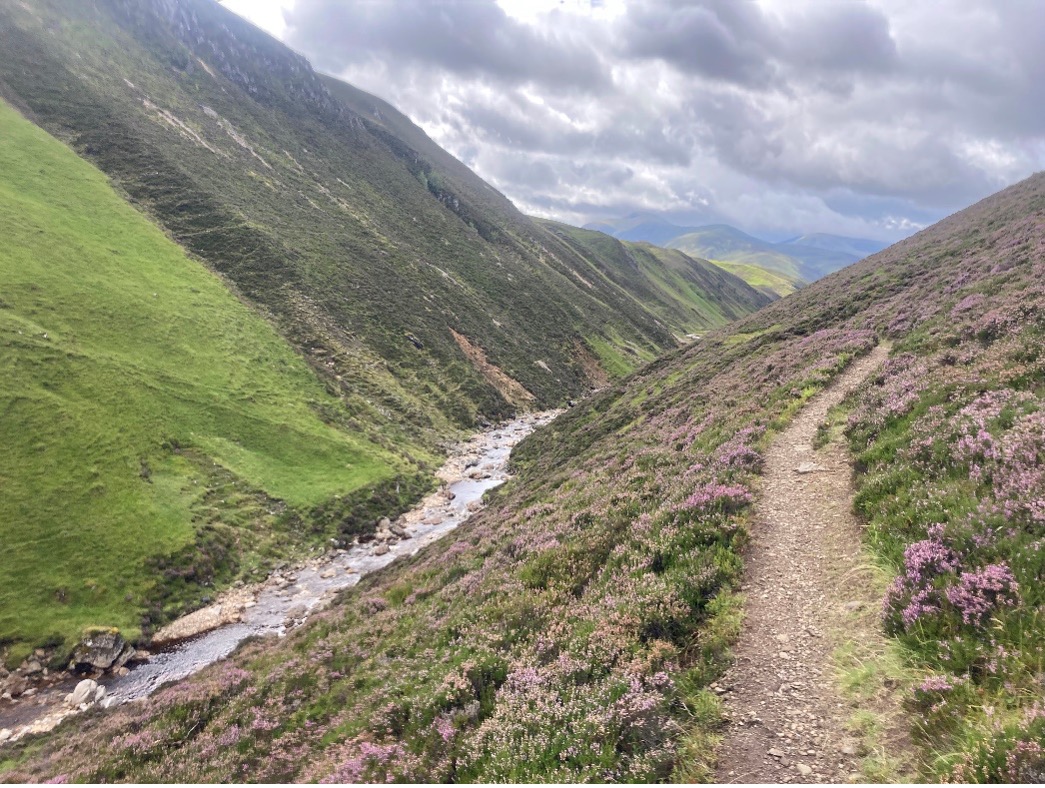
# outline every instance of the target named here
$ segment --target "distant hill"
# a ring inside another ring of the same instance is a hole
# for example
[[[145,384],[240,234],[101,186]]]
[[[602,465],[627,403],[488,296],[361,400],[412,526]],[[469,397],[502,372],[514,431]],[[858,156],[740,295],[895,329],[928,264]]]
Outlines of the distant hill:
[[[741,276],[752,285],[785,296],[799,287],[882,249],[886,244],[866,239],[852,238],[820,233],[804,235],[779,243],[764,241],[726,224],[714,224],[695,227],[684,227],[647,214],[637,214],[621,220],[588,224],[588,228],[601,230],[622,239],[650,241],[667,247],[680,249],[693,256],[707,259],[718,264],[730,264],[727,269]]]
[[[584,276],[608,278],[658,315],[666,324],[683,326],[687,334],[700,333],[739,318],[770,302],[771,298],[751,287],[741,279],[704,260],[695,259],[678,250],[662,248],[649,243],[621,241],[603,233],[545,220],[536,220],[591,268]]]

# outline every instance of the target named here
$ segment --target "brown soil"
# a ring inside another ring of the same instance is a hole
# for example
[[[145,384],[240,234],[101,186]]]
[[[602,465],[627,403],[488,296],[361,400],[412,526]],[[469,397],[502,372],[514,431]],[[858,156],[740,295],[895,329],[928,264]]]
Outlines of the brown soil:
[[[518,407],[527,406],[535,400],[535,396],[520,383],[508,375],[501,369],[488,361],[485,351],[461,334],[450,328],[450,332],[462,351],[484,378],[512,405]]]
[[[850,711],[834,680],[831,657],[841,638],[863,642],[884,640],[874,615],[854,615],[867,609],[867,601],[853,601],[853,583],[866,559],[861,554],[861,527],[853,512],[852,473],[847,452],[837,441],[816,452],[812,442],[829,409],[860,386],[887,357],[887,349],[882,347],[855,362],[833,386],[812,400],[767,451],[765,472],[756,504],[751,546],[746,557],[744,628],[735,650],[736,661],[715,688],[724,698],[728,724],[719,753],[716,783],[831,783],[858,780],[860,745],[845,730]]]

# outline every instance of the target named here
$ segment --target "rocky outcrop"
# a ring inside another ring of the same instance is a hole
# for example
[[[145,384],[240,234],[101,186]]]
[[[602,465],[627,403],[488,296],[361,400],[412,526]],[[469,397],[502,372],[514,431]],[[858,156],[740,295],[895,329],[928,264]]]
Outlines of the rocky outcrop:
[[[81,672],[105,671],[121,667],[135,654],[135,648],[125,641],[116,628],[105,629],[89,630],[74,651],[69,666],[70,670]]]
[[[66,705],[72,708],[78,708],[85,707],[103,700],[106,695],[106,691],[105,687],[90,679],[85,679],[80,681],[72,692],[67,695],[65,699]]]

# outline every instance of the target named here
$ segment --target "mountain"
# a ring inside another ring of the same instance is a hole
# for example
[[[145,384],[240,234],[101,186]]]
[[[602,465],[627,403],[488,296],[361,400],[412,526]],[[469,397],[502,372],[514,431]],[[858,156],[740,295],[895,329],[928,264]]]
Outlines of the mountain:
[[[761,307],[766,299],[734,278],[690,270],[672,254],[651,251],[637,257],[574,248],[543,224],[534,223],[387,103],[313,71],[304,59],[210,0],[48,0],[1,2],[0,97],[107,175],[77,164],[57,141],[32,134],[5,103],[5,155],[15,158],[0,173],[6,223],[37,233],[7,236],[0,252],[0,293],[29,339],[15,341],[1,358],[20,382],[0,395],[7,414],[0,534],[14,563],[0,583],[0,644],[12,665],[39,644],[63,656],[85,626],[117,626],[133,639],[237,580],[259,577],[272,565],[371,531],[382,516],[393,516],[429,488],[435,463],[462,431],[521,410],[554,406],[620,376],[698,333]],[[91,184],[68,194],[46,177]],[[44,161],[39,185],[25,168],[34,156]],[[92,201],[120,220],[96,221]],[[17,194],[47,186],[28,203]],[[99,232],[114,238],[104,250]],[[84,233],[81,250],[71,228]]]
[[[505,415],[521,407],[554,405],[588,390],[608,368],[631,368],[673,346],[681,327],[666,325],[607,280],[585,285],[548,244],[548,235],[385,103],[314,72],[305,60],[211,0],[106,0],[90,4],[59,0],[3,4],[0,16],[6,35],[0,70],[3,94],[36,122],[91,160],[180,243],[225,278],[311,360],[315,369],[360,410],[376,404],[388,423],[398,423],[426,445],[436,445],[449,430]]]
[[[58,735],[11,748],[3,775],[7,780],[233,780],[246,773],[258,781],[697,781],[708,778],[721,721],[717,681],[740,626],[743,559],[755,493],[766,446],[804,405],[856,359],[888,339],[890,358],[861,390],[829,415],[823,432],[844,434],[855,457],[856,507],[865,519],[867,562],[898,576],[885,597],[885,623],[898,648],[885,657],[898,667],[882,676],[876,660],[860,664],[860,693],[898,693],[925,749],[924,780],[1016,782],[1037,772],[1042,744],[1042,521],[1045,378],[1045,174],[1039,174],[648,365],[582,403],[520,444],[513,459],[518,476],[495,494],[491,505],[442,542],[363,581],[330,610],[282,640],[250,643],[230,660],[117,713],[77,718]],[[873,712],[862,708],[850,734],[859,737]],[[881,750],[872,767],[889,756],[892,741],[871,739]]]
[[[878,241],[840,236],[823,233],[814,233],[800,236],[778,244],[779,247],[791,247],[789,246],[820,249],[850,255],[857,259],[861,259],[884,249],[888,245]]]
[[[588,229],[598,229],[625,240],[645,240],[667,247],[680,249],[690,255],[708,259],[744,279],[753,286],[777,296],[787,295],[799,287],[882,249],[884,244],[870,240],[819,233],[804,235],[779,243],[764,241],[725,224],[714,224],[695,227],[683,227],[652,215],[634,214],[624,219],[587,225]]]
[[[545,220],[535,221],[562,242],[564,247],[591,266],[583,275],[590,278],[608,278],[657,315],[666,324],[680,326],[689,334],[702,332],[739,318],[768,303],[771,299],[713,264],[689,256],[676,250],[661,248],[648,243],[636,243],[618,240],[606,234]]]

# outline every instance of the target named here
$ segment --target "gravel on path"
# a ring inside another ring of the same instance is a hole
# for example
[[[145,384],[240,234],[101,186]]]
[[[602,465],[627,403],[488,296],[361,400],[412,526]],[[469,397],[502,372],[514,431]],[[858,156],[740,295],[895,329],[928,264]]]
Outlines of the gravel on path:
[[[859,779],[856,746],[844,730],[848,711],[834,686],[830,660],[834,645],[829,633],[845,616],[845,595],[838,586],[845,582],[847,562],[854,567],[861,559],[861,529],[853,510],[852,471],[846,449],[837,441],[816,452],[812,441],[830,409],[862,385],[886,359],[889,350],[882,346],[853,363],[831,387],[814,398],[773,442],[765,455],[765,469],[756,500],[752,542],[745,557],[745,622],[734,652],[736,662],[715,685],[724,698],[727,726],[719,751],[716,783],[837,783]],[[863,637],[885,637],[874,631],[859,634]]]

